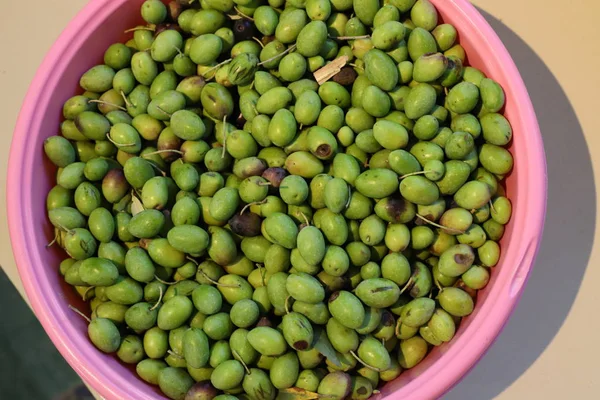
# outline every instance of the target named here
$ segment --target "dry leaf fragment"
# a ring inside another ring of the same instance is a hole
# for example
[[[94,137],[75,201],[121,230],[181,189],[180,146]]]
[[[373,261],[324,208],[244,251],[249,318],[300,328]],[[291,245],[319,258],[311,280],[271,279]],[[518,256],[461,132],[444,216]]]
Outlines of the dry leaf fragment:
[[[139,213],[143,211],[144,211],[144,207],[142,203],[138,197],[136,197],[134,193],[132,193],[131,208],[132,217]]]

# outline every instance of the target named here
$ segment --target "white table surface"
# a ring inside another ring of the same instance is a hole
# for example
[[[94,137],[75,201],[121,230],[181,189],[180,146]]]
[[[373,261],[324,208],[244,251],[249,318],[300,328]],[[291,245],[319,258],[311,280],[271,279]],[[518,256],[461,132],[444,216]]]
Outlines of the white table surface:
[[[600,352],[596,337],[600,327],[597,311],[599,301],[600,253],[595,246],[597,230],[596,185],[600,185],[600,156],[593,149],[600,145],[597,127],[600,53],[597,31],[597,19],[600,3],[596,0],[573,0],[566,2],[539,0],[475,0],[512,54],[524,78],[534,103],[544,137],[548,160],[549,186],[548,214],[542,247],[535,268],[521,302],[503,333],[475,369],[444,398],[449,400],[597,398],[600,387],[597,362]],[[0,16],[0,178],[4,188],[11,136],[19,109],[29,84],[42,59],[69,20],[86,4],[86,0],[28,0],[4,2]],[[19,291],[23,292],[11,250],[7,227],[5,194],[0,195],[0,264]]]

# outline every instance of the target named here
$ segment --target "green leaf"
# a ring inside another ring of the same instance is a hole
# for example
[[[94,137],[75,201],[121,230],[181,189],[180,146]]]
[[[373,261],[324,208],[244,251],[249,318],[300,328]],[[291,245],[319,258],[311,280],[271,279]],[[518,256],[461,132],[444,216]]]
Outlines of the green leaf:
[[[315,328],[314,331],[314,338],[313,347],[317,349],[318,351],[335,365],[341,367],[342,365],[337,356],[336,352],[329,341],[325,332],[323,329]]]

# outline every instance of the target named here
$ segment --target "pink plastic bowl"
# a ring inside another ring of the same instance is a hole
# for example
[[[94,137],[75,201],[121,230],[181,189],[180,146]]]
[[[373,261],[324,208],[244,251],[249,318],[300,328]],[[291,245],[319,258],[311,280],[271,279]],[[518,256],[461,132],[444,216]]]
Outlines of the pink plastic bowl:
[[[45,249],[54,234],[45,213],[45,197],[55,181],[55,170],[43,154],[43,140],[58,132],[63,102],[78,91],[79,77],[89,68],[102,61],[104,51],[111,43],[127,39],[121,32],[140,23],[139,7],[143,0],[94,0],[89,3],[69,25],[50,51],[35,77],[22,108],[14,134],[10,155],[7,184],[7,210],[12,246],[20,275],[33,309],[54,344],[77,373],[106,399],[163,399],[158,390],[139,379],[133,369],[118,362],[115,357],[102,354],[93,347],[87,337],[86,322],[66,307],[70,304],[86,309],[79,298],[64,283],[56,270],[63,253],[55,249]],[[515,168],[507,180],[507,193],[513,203],[513,217],[501,242],[503,253],[499,265],[494,268],[491,282],[479,295],[475,312],[465,320],[452,342],[436,349],[417,367],[404,373],[384,388],[378,398],[425,400],[438,398],[455,385],[475,364],[497,337],[516,305],[532,268],[542,234],[546,204],[546,167],[542,141],[532,104],[515,64],[492,28],[467,0],[432,0],[444,20],[458,28],[461,43],[467,52],[469,64],[479,68],[502,85],[507,96],[506,115],[515,130],[511,150],[515,159]]]

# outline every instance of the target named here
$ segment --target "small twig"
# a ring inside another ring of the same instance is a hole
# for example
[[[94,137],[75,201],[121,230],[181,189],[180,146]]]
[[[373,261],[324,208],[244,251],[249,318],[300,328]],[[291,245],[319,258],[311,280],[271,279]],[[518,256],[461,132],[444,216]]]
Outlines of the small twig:
[[[159,298],[155,305],[151,308],[150,307],[150,311],[152,311],[156,309],[161,302],[163,297],[163,292],[162,287],[159,286]]]
[[[338,74],[345,65],[349,61],[348,56],[344,55],[337,58],[331,62],[315,71],[313,75],[318,84],[321,85]]]
[[[232,61],[232,58],[230,58],[212,67],[205,71],[200,75],[204,78],[205,78],[206,74],[215,70],[228,63]]]
[[[238,15],[242,16],[242,17],[247,19],[251,21],[253,21],[255,20],[251,17],[247,15],[242,12],[236,7],[234,5],[234,9]]]
[[[156,275],[155,274],[155,279],[161,283],[162,283],[166,285],[174,285],[179,282],[167,282],[161,279]]]
[[[294,44],[287,49],[281,53],[270,58],[264,61],[259,63],[258,66],[261,66],[265,64],[275,60],[296,49],[296,45]]]
[[[81,311],[69,304],[68,306],[71,310],[75,312],[85,319],[86,319],[88,323],[91,323],[91,319],[81,312]]]

